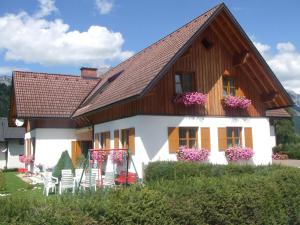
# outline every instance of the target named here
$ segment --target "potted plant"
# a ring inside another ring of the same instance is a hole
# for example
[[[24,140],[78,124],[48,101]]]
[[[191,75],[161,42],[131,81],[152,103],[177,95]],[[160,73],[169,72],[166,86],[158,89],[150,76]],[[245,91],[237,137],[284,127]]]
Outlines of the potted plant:
[[[124,157],[126,157],[126,151],[122,150],[117,150],[119,151],[113,151],[112,154],[112,159],[113,163],[118,164],[116,165],[120,166],[122,165],[124,161]]]
[[[223,99],[224,106],[227,108],[241,110],[247,109],[251,104],[251,100],[248,99],[244,96],[240,97],[236,96],[228,95]]]
[[[227,149],[226,148],[225,155],[226,157],[229,162],[234,163],[244,164],[246,163],[253,157],[254,153],[252,149],[251,148],[243,147],[232,147]]]
[[[174,98],[174,102],[180,104],[184,104],[182,105],[189,106],[196,105],[205,106],[205,105],[207,101],[207,95],[199,92],[187,92],[179,94]]]
[[[208,161],[209,152],[210,151],[206,149],[190,148],[189,148],[185,146],[181,146],[177,155],[178,160],[185,161],[199,162],[203,162]]]

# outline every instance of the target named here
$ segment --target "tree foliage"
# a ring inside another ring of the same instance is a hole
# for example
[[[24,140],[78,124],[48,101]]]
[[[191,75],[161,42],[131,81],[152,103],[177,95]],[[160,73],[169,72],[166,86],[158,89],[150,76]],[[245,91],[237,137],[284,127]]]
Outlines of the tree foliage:
[[[8,116],[9,108],[10,98],[11,90],[11,86],[7,86],[6,84],[2,83],[0,83],[0,117],[6,117]]]
[[[275,122],[275,126],[277,138],[277,143],[280,144],[291,144],[300,142],[300,140],[299,136],[295,131],[294,125],[292,120],[288,119],[280,119],[282,120],[278,120]]]

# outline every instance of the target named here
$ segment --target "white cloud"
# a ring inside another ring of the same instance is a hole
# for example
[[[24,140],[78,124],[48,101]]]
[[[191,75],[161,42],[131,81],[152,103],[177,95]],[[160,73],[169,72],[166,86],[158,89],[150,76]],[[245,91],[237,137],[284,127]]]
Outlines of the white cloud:
[[[55,1],[53,0],[38,0],[40,4],[39,9],[35,14],[34,16],[37,18],[41,18],[49,15],[53,12],[58,11],[55,5]]]
[[[87,31],[70,30],[70,26],[60,19],[52,20],[47,20],[44,18],[37,18],[36,14],[32,16],[25,12],[21,12],[17,14],[6,14],[0,18],[0,51],[3,51],[5,60],[11,60],[22,61],[26,63],[36,63],[44,65],[64,65],[87,66],[106,66],[115,61],[123,60],[131,56],[134,52],[122,50],[124,40],[121,33],[112,31],[105,27],[96,25],[90,26]],[[53,12],[53,8],[50,3],[49,10],[42,10],[40,15]],[[39,2],[44,2],[43,0]]]
[[[276,49],[275,53],[271,53],[271,47],[267,45],[257,42],[253,42],[264,57],[272,69],[278,77],[286,89],[290,89],[300,94],[300,54],[297,50],[293,43],[289,42],[284,42],[276,44]],[[268,47],[261,47],[266,46]]]
[[[110,13],[112,9],[114,4],[113,5],[113,0],[96,0],[95,3],[97,8],[100,13],[101,14],[106,15],[104,14],[108,14]]]
[[[13,67],[9,67],[3,66],[5,67],[0,67],[0,75],[11,75],[13,70],[17,70],[28,71],[28,68],[21,68]]]

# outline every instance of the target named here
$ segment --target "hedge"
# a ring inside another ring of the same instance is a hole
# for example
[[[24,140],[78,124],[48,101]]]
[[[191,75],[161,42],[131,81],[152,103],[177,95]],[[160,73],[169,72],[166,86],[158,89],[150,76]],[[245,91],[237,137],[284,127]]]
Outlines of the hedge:
[[[261,166],[243,165],[243,166],[231,164],[227,166],[221,165],[205,164],[201,163],[189,162],[174,162],[171,161],[167,162],[156,162],[150,163],[147,167],[145,171],[145,181],[150,182],[160,180],[173,180],[191,177],[218,177],[227,175],[234,176],[249,174],[268,175],[272,172],[283,169],[282,167],[277,165],[275,166]]]
[[[219,224],[300,224],[300,169],[281,167],[268,167],[218,166],[213,169],[210,165],[202,166],[202,171],[197,164],[178,164],[182,170],[187,168],[196,167],[195,171],[202,172],[207,175],[183,177],[176,179],[154,179],[147,181],[146,186],[133,186],[126,188],[112,189],[75,195],[51,196],[47,198],[43,197],[34,199],[12,197],[0,198],[0,224],[106,224]],[[170,167],[170,163],[154,164],[160,167]],[[149,168],[156,169],[152,163],[145,172],[149,178]]]
[[[2,170],[0,170],[0,191],[4,191],[5,189],[5,178],[4,174]]]

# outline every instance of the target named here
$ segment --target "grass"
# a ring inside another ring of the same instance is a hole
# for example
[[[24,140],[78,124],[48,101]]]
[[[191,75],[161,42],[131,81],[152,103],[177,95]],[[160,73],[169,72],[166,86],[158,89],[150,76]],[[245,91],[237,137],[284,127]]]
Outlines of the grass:
[[[39,189],[33,189],[33,186],[25,182],[20,178],[18,177],[16,172],[6,172],[4,173],[5,179],[5,191],[1,192],[0,193],[4,193],[14,195],[24,195],[25,193],[29,196],[42,195],[41,190]]]

